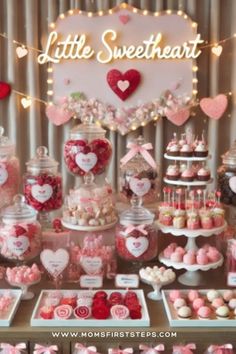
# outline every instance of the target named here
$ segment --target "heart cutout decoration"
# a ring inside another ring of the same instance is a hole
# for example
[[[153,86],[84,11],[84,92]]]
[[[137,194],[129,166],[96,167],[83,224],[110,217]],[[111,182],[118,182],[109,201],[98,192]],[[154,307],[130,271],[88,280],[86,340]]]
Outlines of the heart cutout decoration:
[[[96,165],[97,161],[97,157],[95,153],[89,152],[91,153],[86,154],[80,153],[76,155],[75,159],[76,163],[83,171],[88,172]]]
[[[144,254],[147,249],[148,249],[149,243],[148,239],[145,237],[141,236],[137,238],[133,237],[128,237],[126,240],[126,247],[129,252],[135,257],[137,258]]]
[[[11,91],[11,87],[8,83],[0,81],[0,99],[3,99],[7,97],[7,95],[8,97]]]
[[[229,186],[231,190],[235,193],[236,193],[236,176],[234,176],[230,178],[229,181]]]
[[[21,99],[21,103],[24,109],[25,108],[26,109],[27,108],[31,105],[32,101],[30,98],[25,98],[25,97]]]
[[[28,249],[30,245],[29,240],[27,236],[22,235],[18,237],[9,236],[7,239],[7,246],[10,251],[11,252],[18,257],[24,254]]]
[[[41,252],[40,257],[42,264],[47,271],[50,275],[56,278],[57,277],[65,270],[69,263],[69,254],[66,250],[61,248],[56,251],[55,252],[49,249],[46,249]]]
[[[107,81],[110,87],[113,91],[121,100],[125,101],[136,89],[140,83],[141,79],[141,75],[140,75],[139,71],[135,70],[136,69],[131,69],[127,71],[123,74],[118,70],[116,69],[111,69],[107,74]]]
[[[72,116],[73,114],[73,113],[53,104],[52,105],[48,105],[46,109],[46,114],[48,118],[54,125],[59,126],[68,122]]]
[[[212,53],[219,57],[221,55],[223,48],[221,45],[217,45],[219,46],[215,46],[211,49]]]
[[[149,179],[147,178],[138,179],[138,178],[131,177],[129,183],[130,188],[133,193],[140,197],[144,196],[145,195],[148,193],[151,187],[151,183]]]
[[[20,58],[21,58],[27,55],[28,54],[28,50],[25,48],[21,46],[20,46],[16,48],[16,53],[19,59]]]
[[[228,105],[228,101],[227,97],[223,94],[220,94],[213,98],[204,98],[200,100],[200,106],[202,110],[205,114],[211,118],[216,120],[220,119],[226,110]]]
[[[50,199],[53,193],[53,189],[51,185],[47,184],[43,184],[42,186],[37,184],[36,184],[32,186],[31,193],[34,199],[41,203],[44,203]]]
[[[80,259],[80,263],[86,274],[91,275],[96,275],[100,274],[102,269],[103,263],[101,257],[96,257],[82,256]]]
[[[130,16],[128,15],[120,15],[119,18],[120,22],[125,25],[126,24],[129,22],[130,18]]]
[[[1,166],[0,164],[0,186],[4,185],[8,179],[8,172],[5,166]]]
[[[174,124],[178,126],[180,126],[184,124],[189,118],[190,114],[190,110],[187,108],[180,108],[178,111],[167,108],[165,111],[165,114],[168,120],[172,122]]]

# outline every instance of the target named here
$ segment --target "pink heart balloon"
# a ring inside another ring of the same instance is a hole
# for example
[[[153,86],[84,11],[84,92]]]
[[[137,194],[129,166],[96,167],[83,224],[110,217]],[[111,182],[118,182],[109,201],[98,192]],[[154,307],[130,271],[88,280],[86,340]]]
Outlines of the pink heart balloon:
[[[121,21],[124,25],[128,23],[130,19],[130,16],[128,15],[120,15],[119,17],[120,23]]]
[[[190,110],[187,108],[183,108],[176,111],[174,111],[170,109],[166,109],[165,114],[168,120],[170,121],[174,124],[178,126],[180,126],[184,124],[188,119],[190,115]]]
[[[69,121],[72,116],[72,112],[63,110],[63,109],[55,105],[48,105],[46,109],[46,114],[48,118],[54,125],[59,126]]]
[[[227,98],[224,94],[220,94],[213,98],[205,98],[201,99],[200,104],[200,106],[202,110],[205,114],[211,118],[216,120],[220,119],[226,110],[227,108],[228,102]]]

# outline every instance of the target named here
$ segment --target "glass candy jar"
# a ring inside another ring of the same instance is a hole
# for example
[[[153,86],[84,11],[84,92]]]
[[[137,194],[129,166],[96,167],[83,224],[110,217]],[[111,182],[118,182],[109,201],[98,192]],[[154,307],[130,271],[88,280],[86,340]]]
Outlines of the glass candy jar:
[[[110,141],[105,138],[105,130],[98,125],[93,122],[93,117],[88,117],[83,123],[76,126],[71,130],[70,135],[70,139],[65,142],[64,149],[64,159],[69,172],[76,176],[84,176],[86,173],[91,172],[95,175],[100,175],[106,172],[109,164],[112,153],[112,147]]]
[[[62,205],[62,180],[61,176],[58,171],[58,167],[59,163],[52,158],[48,156],[48,152],[47,147],[41,146],[37,148],[37,152],[36,157],[33,158],[26,163],[27,167],[27,171],[24,177],[24,193],[27,203],[39,212],[48,212],[59,209]]]
[[[158,178],[157,167],[156,163],[153,158],[148,151],[152,149],[152,144],[146,144],[142,136],[138,137],[140,138],[134,140],[133,142],[129,142],[127,146],[130,150],[121,160],[120,176],[119,181],[119,185],[120,199],[125,202],[128,202],[134,194],[142,198],[145,204],[154,202],[157,200],[158,192]]]
[[[218,169],[218,188],[221,192],[221,200],[224,204],[236,206],[236,141],[235,141],[229,151],[222,155],[222,159],[223,163]]]
[[[16,195],[14,198],[14,204],[2,210],[2,222],[0,226],[0,252],[3,257],[9,260],[17,262],[26,262],[38,256],[41,250],[41,226],[37,219],[37,212],[25,203],[25,199],[23,195]]]
[[[116,249],[119,256],[123,259],[130,261],[140,261],[142,262],[151,260],[157,256],[157,233],[156,229],[154,225],[154,214],[142,206],[142,202],[140,198],[133,196],[131,200],[131,208],[121,213],[119,220],[119,223],[116,228],[116,233],[115,237]]]
[[[113,194],[111,186],[107,184],[100,187],[93,182],[94,178],[93,173],[89,173],[84,176],[84,183],[77,189],[70,190],[69,196],[67,196],[63,214],[63,225],[69,228],[88,231],[97,229],[100,230],[110,228],[117,220],[113,198]]]
[[[14,196],[18,191],[20,178],[20,174],[19,161],[15,154],[15,145],[5,136],[3,136],[4,132],[4,128],[0,126],[0,193],[1,197],[0,202],[0,208],[11,203]]]

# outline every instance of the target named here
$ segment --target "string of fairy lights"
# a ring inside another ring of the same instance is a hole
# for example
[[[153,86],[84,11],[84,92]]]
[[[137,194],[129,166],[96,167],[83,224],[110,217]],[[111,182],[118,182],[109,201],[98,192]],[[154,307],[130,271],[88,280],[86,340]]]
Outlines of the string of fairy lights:
[[[144,15],[152,15],[156,17],[167,14],[169,15],[176,14],[191,22],[191,26],[194,28],[197,28],[198,24],[192,21],[190,17],[181,10],[175,11],[169,9],[165,11],[151,12],[147,10],[140,10],[125,3],[117,7],[106,11],[90,12],[85,12],[78,9],[73,9],[59,15],[60,19],[77,14],[81,14],[90,17],[107,15],[112,14],[117,11],[121,8],[128,8],[134,13],[138,13]],[[22,60],[22,58],[26,57],[30,51],[37,53],[43,53],[43,50],[14,39],[10,38],[6,33],[0,33],[0,37],[6,40],[15,46],[16,55],[18,59]],[[42,99],[14,89],[10,90],[15,94],[21,97],[21,103],[23,108],[26,109],[30,107],[33,102],[37,102],[41,104],[47,105],[52,103],[51,99],[53,95],[52,89],[48,89],[47,93],[48,101]],[[203,45],[198,47],[200,50],[204,49],[211,48],[211,52],[214,56],[219,57],[223,54],[223,45],[227,42],[236,39],[236,32],[234,34],[228,37],[212,43],[205,41]],[[192,81],[194,85],[192,93],[195,98],[198,92],[196,88],[198,81],[196,74],[199,69],[197,65],[193,65],[192,69],[195,74]],[[47,70],[48,74],[47,84],[52,85],[53,81],[51,75],[53,71],[53,67],[48,66]],[[49,30],[54,30],[56,27],[56,23],[53,22],[49,24]],[[230,91],[224,94],[231,96],[232,92]],[[195,105],[196,107],[199,103],[197,100]]]

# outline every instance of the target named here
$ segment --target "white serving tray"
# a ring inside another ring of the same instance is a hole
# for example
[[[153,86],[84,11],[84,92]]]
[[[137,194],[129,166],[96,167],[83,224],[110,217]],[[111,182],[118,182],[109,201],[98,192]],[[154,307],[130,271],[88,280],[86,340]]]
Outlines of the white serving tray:
[[[211,269],[215,269],[221,266],[222,266],[224,259],[222,255],[221,254],[221,258],[216,262],[212,262],[205,265],[194,264],[192,265],[188,265],[183,262],[174,262],[169,259],[165,258],[163,255],[163,253],[162,252],[159,256],[159,261],[168,267],[173,267],[173,268],[178,270],[181,269],[185,269],[189,271],[196,271],[200,270],[203,271],[207,271]]]
[[[62,225],[66,228],[71,230],[82,231],[94,232],[98,231],[102,231],[110,229],[115,226],[118,221],[118,217],[114,222],[100,226],[80,226],[76,224],[76,225],[71,224],[66,222],[61,219]]]
[[[169,300],[169,295],[171,291],[172,290],[162,290],[162,293],[163,301],[167,316],[171,327],[236,327],[236,317],[235,319],[232,313],[229,319],[217,319],[214,315],[209,319],[200,319],[196,316],[190,319],[179,319],[177,315],[177,313],[173,306],[173,305]],[[210,289],[205,289],[203,290],[198,290],[201,295],[206,295],[209,290],[212,290]],[[183,289],[179,289],[183,294],[187,294],[189,290]],[[216,289],[221,293],[222,293],[227,289]]]
[[[0,295],[2,295],[7,292],[14,297],[14,299],[10,308],[9,307],[9,311],[4,314],[4,317],[1,313],[0,316],[0,327],[8,327],[10,326],[13,319],[20,303],[22,292],[21,290],[9,289],[0,289]]]
[[[189,157],[175,156],[171,156],[166,153],[165,152],[164,157],[165,159],[179,161],[190,161],[194,162],[201,161],[205,161],[211,158],[211,155],[209,155],[205,157],[194,157],[196,156]]]
[[[191,182],[183,181],[181,179],[175,180],[170,180],[166,177],[163,179],[165,183],[178,186],[205,186],[212,183],[213,182],[213,178],[211,178],[207,181],[203,181],[195,180]]]
[[[80,320],[75,318],[64,320],[53,319],[49,320],[43,319],[39,317],[39,309],[43,303],[43,299],[46,294],[56,290],[42,290],[33,311],[31,319],[31,326],[39,327],[150,327],[150,319],[144,295],[143,290],[137,289],[139,290],[133,290],[137,295],[139,300],[142,307],[142,318],[135,320],[129,319],[122,320],[109,318],[105,320],[90,319],[84,319]],[[108,295],[114,291],[118,291],[123,294],[124,294],[128,291],[119,289],[107,290],[105,289]],[[71,292],[71,290],[59,290],[64,293]],[[87,290],[78,290],[77,292],[80,293],[87,292]],[[97,291],[91,291],[95,293]],[[76,292],[74,289],[73,292]]]
[[[221,233],[226,230],[227,226],[227,224],[226,222],[220,227],[209,229],[202,229],[202,228],[194,230],[191,230],[187,228],[178,229],[172,226],[166,226],[161,223],[158,221],[156,221],[156,223],[159,229],[164,233],[169,233],[175,236],[183,236],[195,238],[199,236],[208,237],[212,236],[213,235],[217,235]]]

